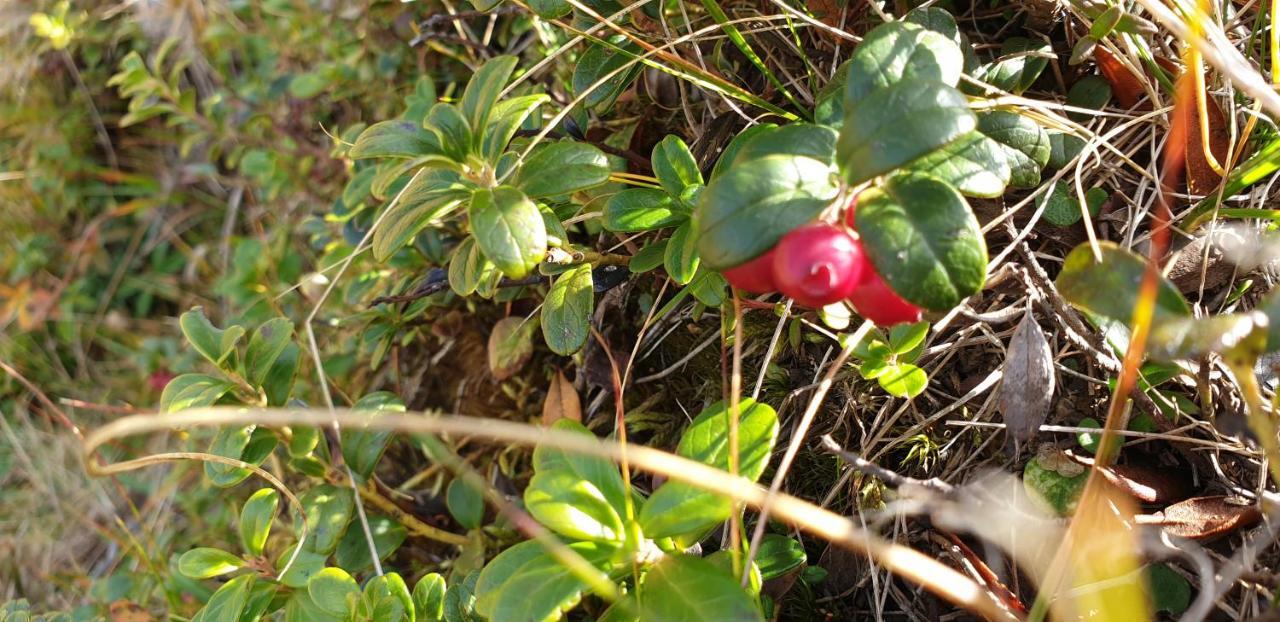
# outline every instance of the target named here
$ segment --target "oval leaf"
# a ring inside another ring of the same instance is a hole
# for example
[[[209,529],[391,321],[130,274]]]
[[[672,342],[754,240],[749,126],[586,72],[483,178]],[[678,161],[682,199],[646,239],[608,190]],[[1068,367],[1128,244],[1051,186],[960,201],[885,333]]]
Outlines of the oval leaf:
[[[675,225],[686,219],[688,214],[682,212],[676,200],[663,190],[652,188],[629,188],[613,195],[604,206],[602,224],[607,230],[617,232],[637,232],[653,230]]]
[[[262,554],[279,503],[279,493],[273,488],[263,488],[254,493],[246,502],[240,514],[239,532],[242,544],[251,555],[257,556]]]
[[[509,186],[500,186],[492,190],[478,189],[473,193],[469,210],[470,225],[477,244],[484,256],[509,278],[520,279],[529,274],[546,257],[547,241],[545,224],[536,204],[520,191]]]
[[[944,83],[930,80],[904,80],[874,91],[867,96],[846,107],[846,114],[837,145],[837,158],[847,182],[857,184],[894,170],[960,138],[975,128],[976,122],[964,95]]]
[[[1089,243],[1082,244],[1071,251],[1064,260],[1063,267],[1055,282],[1060,294],[1071,304],[1088,312],[1127,324],[1131,321],[1146,264],[1143,258],[1110,242],[1103,241],[1098,243],[1102,261],[1096,261]],[[1156,323],[1190,315],[1190,308],[1178,289],[1164,277],[1160,277],[1154,313]]]
[[[585,344],[589,334],[589,324],[594,305],[591,264],[580,264],[561,274],[553,284],[544,301],[540,319],[542,331],[548,345],[557,354],[568,356],[579,350]]]
[[[182,554],[178,561],[178,569],[183,575],[195,579],[204,579],[229,573],[244,567],[245,563],[242,559],[230,553],[216,548],[202,547],[190,550]]]
[[[957,43],[945,36],[914,23],[889,22],[872,29],[857,47],[851,59],[845,94],[845,106],[851,106],[879,89],[891,86],[903,81],[924,81],[939,82],[949,86],[956,86],[963,70],[963,56]],[[928,123],[928,119],[920,118],[916,123]]]
[[[640,592],[640,619],[649,622],[762,622],[764,618],[753,602],[753,598],[740,586],[739,581],[707,560],[686,555],[672,555],[663,559],[646,574]]]
[[[577,604],[587,587],[583,580],[546,552],[540,542],[528,541],[516,545],[499,554],[482,570],[475,587],[476,598],[475,611],[489,620],[558,620],[563,613]],[[604,567],[615,552],[615,546],[591,542],[575,542],[567,546],[597,568]]]
[[[1037,124],[1029,118],[1013,112],[1003,111],[995,111],[979,116],[977,126],[980,132],[992,139],[1001,146],[1011,171],[1010,185],[1019,188],[1033,188],[1039,184],[1043,168],[1048,164],[1051,153],[1051,145],[1048,134]]]
[[[516,177],[515,185],[531,198],[541,198],[565,195],[600,185],[608,181],[610,172],[607,156],[597,148],[588,144],[569,141],[563,141],[544,145],[537,149],[525,160]]]

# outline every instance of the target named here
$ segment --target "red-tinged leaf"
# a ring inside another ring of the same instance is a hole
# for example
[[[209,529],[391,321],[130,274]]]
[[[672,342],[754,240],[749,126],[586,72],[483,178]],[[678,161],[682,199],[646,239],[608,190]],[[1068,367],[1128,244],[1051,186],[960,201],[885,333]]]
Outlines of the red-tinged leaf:
[[[1124,108],[1133,108],[1142,98],[1145,94],[1140,77],[1136,75],[1103,47],[1099,46],[1094,49],[1095,59],[1103,76],[1111,86],[1115,98]],[[1143,105],[1149,108],[1149,103]]]
[[[511,377],[521,369],[531,356],[533,347],[532,336],[538,324],[521,317],[509,317],[501,320],[495,325],[488,341],[488,361],[491,373],[496,380],[501,381]]]
[[[1256,524],[1262,518],[1258,506],[1223,496],[1206,496],[1188,499],[1168,507],[1160,513],[1137,516],[1137,522],[1141,524],[1157,525],[1172,535],[1200,540],[1213,539]]]
[[[566,378],[562,372],[557,372],[549,384],[542,410],[542,422],[544,426],[550,426],[556,421],[567,418],[580,422],[582,418],[580,398],[572,383]]]
[[[1206,195],[1212,193],[1220,183],[1221,177],[1210,164],[1205,154],[1202,129],[1199,117],[1200,111],[1198,102],[1193,98],[1188,102],[1178,102],[1174,113],[1186,116],[1187,140],[1185,160],[1187,190],[1194,195]],[[1210,149],[1219,166],[1225,166],[1231,141],[1230,133],[1221,109],[1211,95],[1205,93],[1205,99]],[[1190,79],[1186,74],[1180,80]],[[1185,90],[1194,93],[1193,87]]]

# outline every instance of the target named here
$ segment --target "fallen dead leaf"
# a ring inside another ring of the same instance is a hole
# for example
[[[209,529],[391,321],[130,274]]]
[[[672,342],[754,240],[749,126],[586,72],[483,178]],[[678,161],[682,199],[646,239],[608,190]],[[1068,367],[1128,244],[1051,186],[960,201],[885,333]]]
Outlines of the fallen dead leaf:
[[[1213,539],[1252,525],[1260,521],[1261,513],[1257,506],[1237,499],[1225,496],[1205,496],[1192,498],[1172,505],[1160,512],[1136,517],[1138,523],[1159,526],[1172,535],[1200,540]]]
[[[1133,108],[1142,98],[1145,94],[1140,78],[1124,65],[1112,54],[1102,46],[1097,46],[1094,51],[1095,59],[1103,76],[1111,86],[1114,97],[1125,108]],[[1144,106],[1149,109],[1149,103]]]
[[[1023,317],[1010,339],[1003,369],[1003,377],[997,396],[997,404],[1004,417],[1007,433],[1006,449],[1014,454],[1035,436],[1048,414],[1055,387],[1055,379],[1051,348],[1043,332],[1029,311]]]
[[[109,606],[110,618],[111,622],[152,622],[154,619],[149,613],[137,604],[124,600],[118,600],[113,602]]]
[[[566,418],[581,422],[582,418],[580,398],[572,383],[562,373],[558,371],[552,379],[548,387],[542,410],[542,422],[544,426],[549,426],[558,420]]]
[[[1178,102],[1174,114],[1189,115],[1185,125],[1188,129],[1185,162],[1187,187],[1191,194],[1202,195],[1213,193],[1222,178],[1210,164],[1203,148],[1202,129],[1199,117],[1200,111],[1198,103],[1193,97],[1191,102]],[[1209,149],[1220,166],[1225,166],[1231,141],[1230,133],[1221,109],[1211,95],[1206,93],[1205,98],[1209,140]],[[1190,79],[1185,73],[1181,80]]]
[[[519,371],[531,356],[533,347],[533,332],[538,323],[519,317],[509,317],[501,320],[495,325],[489,337],[487,347],[489,368],[494,378],[499,381],[505,380]]]

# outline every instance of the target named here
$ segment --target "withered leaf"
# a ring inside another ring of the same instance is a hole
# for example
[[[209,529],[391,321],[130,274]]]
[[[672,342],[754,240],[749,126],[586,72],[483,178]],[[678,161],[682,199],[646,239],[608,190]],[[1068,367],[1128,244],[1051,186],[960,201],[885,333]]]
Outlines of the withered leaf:
[[[1186,138],[1185,163],[1187,188],[1191,194],[1202,195],[1212,193],[1222,178],[1210,164],[1205,154],[1200,117],[1199,103],[1193,97],[1190,101],[1177,103],[1174,114],[1186,116],[1185,122],[1187,127]],[[1209,149],[1220,166],[1225,166],[1231,141],[1229,129],[1221,109],[1211,95],[1205,93],[1205,110],[1207,118],[1208,140]],[[1190,79],[1190,73],[1182,75],[1181,81]],[[1180,92],[1195,92],[1192,87]]]
[[[562,373],[558,371],[552,379],[547,390],[547,394],[542,407],[542,422],[544,426],[549,426],[557,420],[566,418],[581,422],[582,416],[580,398],[572,383]]]
[[[509,378],[519,371],[531,356],[533,347],[533,332],[538,323],[519,317],[509,317],[501,320],[494,326],[488,341],[488,362],[490,370],[496,380],[501,381]]]
[[[1139,524],[1158,525],[1171,535],[1201,540],[1216,538],[1255,524],[1261,519],[1261,513],[1257,506],[1226,496],[1205,496],[1188,499],[1170,506],[1161,512],[1136,517]]]
[[[1055,378],[1051,348],[1043,332],[1030,312],[1026,312],[1010,339],[1003,368],[1003,377],[997,396],[997,404],[1004,416],[1007,432],[1006,449],[1014,453],[1023,445],[1033,438],[1047,417],[1055,388]]]
[[[1094,57],[1104,78],[1111,85],[1113,94],[1117,101],[1125,108],[1133,108],[1145,94],[1141,81],[1133,72],[1102,46],[1097,46],[1094,51]],[[1149,108],[1149,103],[1144,105],[1144,108]]]
[[[1189,492],[1186,474],[1176,470],[1141,464],[1110,465],[1101,470],[1101,474],[1114,485],[1134,498],[1146,504],[1168,504],[1185,498]]]

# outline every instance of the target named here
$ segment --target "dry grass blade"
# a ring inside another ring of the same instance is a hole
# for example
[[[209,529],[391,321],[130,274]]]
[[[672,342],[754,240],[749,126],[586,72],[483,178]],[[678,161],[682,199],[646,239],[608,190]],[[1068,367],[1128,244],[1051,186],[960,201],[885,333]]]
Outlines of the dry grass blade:
[[[578,435],[508,421],[427,413],[390,413],[374,418],[344,408],[329,411],[219,407],[194,409],[179,414],[135,416],[120,418],[85,435],[85,462],[91,474],[102,475],[120,468],[117,464],[101,464],[96,451],[112,439],[180,427],[209,427],[254,424],[266,426],[307,425],[321,427],[337,423],[345,428],[469,436],[525,445],[538,445],[618,460],[625,454],[632,465],[702,489],[725,495],[759,510],[769,499],[775,516],[850,550],[868,555],[874,562],[958,606],[990,620],[1017,620],[977,583],[925,554],[882,539],[855,525],[852,521],[811,503],[782,493],[771,497],[766,490],[747,479],[732,477],[716,468],[641,445],[621,446]]]

